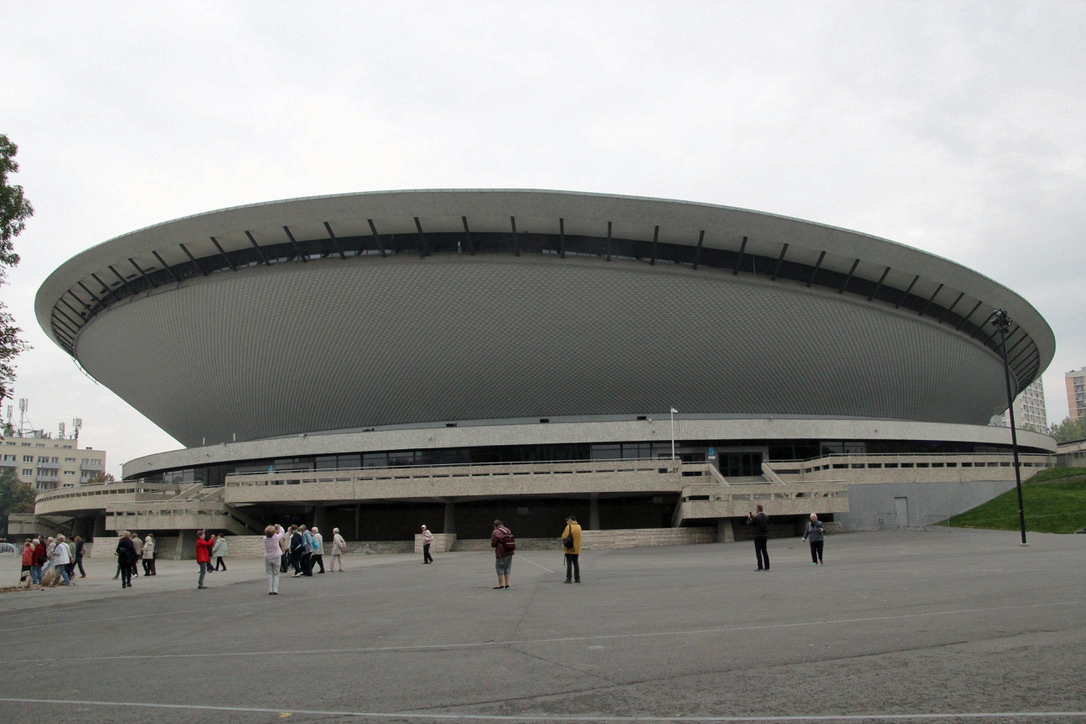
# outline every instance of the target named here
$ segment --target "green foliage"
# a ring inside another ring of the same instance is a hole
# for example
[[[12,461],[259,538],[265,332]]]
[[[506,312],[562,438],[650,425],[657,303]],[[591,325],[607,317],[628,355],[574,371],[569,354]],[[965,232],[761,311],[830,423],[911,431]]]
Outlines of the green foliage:
[[[1054,533],[1072,533],[1086,527],[1086,468],[1057,468],[1042,472],[1030,479],[1023,487],[1023,509],[1025,513],[1027,532]],[[1018,511],[1017,491],[1013,488],[994,499],[965,513],[952,517],[947,524],[952,527],[975,528],[1001,530],[1020,530]]]
[[[21,185],[9,184],[9,175],[18,171],[19,167],[15,159],[18,148],[6,135],[0,133],[0,286],[6,281],[6,269],[17,265],[21,258],[14,252],[14,239],[24,230],[26,222],[33,214],[33,208],[25,196]],[[15,326],[14,321],[4,304],[0,301],[0,401],[10,396],[15,377],[14,359],[20,353],[29,347],[21,338],[21,329]]]
[[[0,516],[5,516],[10,513],[32,513],[34,509],[34,504],[36,493],[31,486],[21,481],[13,468],[9,467],[0,468]]]
[[[1086,417],[1075,419],[1074,420],[1068,417],[1061,422],[1053,426],[1049,430],[1049,435],[1054,438],[1057,442],[1067,442],[1073,440],[1077,440],[1086,439]]]

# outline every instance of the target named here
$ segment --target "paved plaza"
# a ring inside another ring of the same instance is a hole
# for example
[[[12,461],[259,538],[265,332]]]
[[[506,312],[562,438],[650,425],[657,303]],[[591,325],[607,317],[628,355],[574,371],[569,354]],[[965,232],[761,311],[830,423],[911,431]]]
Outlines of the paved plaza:
[[[582,584],[564,585],[561,552],[525,550],[516,555],[510,590],[494,591],[493,556],[485,552],[447,553],[426,567],[416,555],[348,556],[347,572],[281,580],[281,596],[267,596],[262,561],[228,559],[229,571],[210,575],[207,590],[196,590],[196,563],[159,561],[159,577],[135,579],[133,589],[121,590],[109,555],[88,561],[89,576],[70,588],[0,594],[0,642],[5,666],[0,685],[0,722],[229,722],[233,724],[322,721],[443,722],[950,722],[1086,722],[1086,535],[1031,535],[1023,548],[1016,533],[930,529],[833,535],[826,541],[825,566],[812,568],[806,544],[795,538],[769,540],[772,571],[755,573],[753,545],[740,543],[584,552]],[[18,562],[7,559],[0,570],[6,582],[18,580]]]

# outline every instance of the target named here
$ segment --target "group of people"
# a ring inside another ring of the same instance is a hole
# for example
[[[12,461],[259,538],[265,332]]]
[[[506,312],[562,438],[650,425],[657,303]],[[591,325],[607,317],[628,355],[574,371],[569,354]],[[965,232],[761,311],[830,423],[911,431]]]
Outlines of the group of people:
[[[56,575],[60,577],[62,585],[70,585],[77,567],[82,578],[86,575],[82,562],[85,552],[85,544],[81,536],[75,536],[70,543],[63,534],[53,537],[37,536],[25,540],[21,558],[21,580],[28,585],[41,585],[51,569],[56,569]]]
[[[752,526],[754,535],[754,542],[757,561],[757,572],[770,570],[770,561],[767,547],[769,523],[769,517],[765,514],[763,506],[759,504],[756,508],[756,512],[748,512],[747,524]],[[813,567],[823,565],[823,559],[825,532],[824,524],[819,520],[817,514],[811,513],[801,540],[809,543]]]
[[[126,530],[120,534],[115,551],[117,558],[117,570],[113,579],[121,578],[122,588],[130,588],[132,577],[139,577],[138,565],[142,562],[145,577],[157,575],[156,564],[156,544],[153,534],[149,533],[143,540],[139,535]]]
[[[288,530],[277,524],[267,526],[264,531],[265,565],[269,595],[278,595],[278,590],[280,575],[293,568],[295,577],[302,576],[312,576],[314,567],[319,565],[319,573],[325,573],[323,558],[324,552],[324,538],[316,526],[309,528],[303,525],[292,525]],[[330,572],[344,572],[342,557],[346,550],[346,543],[338,528],[334,528],[331,546]],[[196,558],[199,562],[199,548]],[[203,580],[201,575],[200,588]]]
[[[226,536],[222,533],[215,534],[206,530],[199,530],[196,536],[196,560],[200,568],[198,584],[198,589],[206,589],[207,587],[204,583],[206,574],[214,572],[227,570],[225,559],[228,554],[228,545]],[[214,557],[215,561],[214,567],[211,562]]]
[[[494,520],[490,543],[495,550],[497,583],[493,590],[509,590],[513,555],[515,555],[515,537],[509,528],[503,524],[501,520]],[[561,535],[566,569],[565,583],[581,583],[581,578],[579,562],[582,540],[582,528],[573,515],[566,517],[566,525]]]
[[[265,562],[269,595],[278,595],[279,576],[293,569],[294,577],[312,576],[315,568],[324,573],[325,540],[316,526],[291,525],[288,530],[277,524],[267,526],[264,532]],[[29,583],[40,584],[49,568],[56,568],[64,585],[69,585],[76,569],[85,577],[82,561],[85,550],[83,540],[77,535],[70,544],[63,535],[46,538],[42,535],[25,540],[22,556],[22,575]],[[131,587],[131,579],[138,576],[137,563],[142,561],[145,576],[155,576],[156,544],[152,533],[143,539],[128,530],[120,535],[116,549],[118,573],[113,577],[122,579],[122,588]],[[196,541],[196,560],[200,569],[197,589],[206,589],[205,578],[207,573],[227,570],[225,559],[228,553],[228,541],[223,534],[200,529]],[[513,555],[516,549],[515,536],[501,520],[494,520],[490,543],[495,550],[496,590],[509,590]],[[565,583],[581,583],[579,559],[583,530],[573,515],[566,517],[566,524],[561,534],[566,568]],[[753,526],[757,571],[769,571],[770,563],[767,547],[769,522],[762,505],[756,505],[756,512],[748,512],[747,524]],[[809,541],[813,566],[823,565],[825,526],[813,512],[803,535],[803,541]],[[336,527],[332,533],[330,570],[342,572],[346,542]],[[421,525],[424,565],[434,562],[430,550],[434,537],[425,525]]]

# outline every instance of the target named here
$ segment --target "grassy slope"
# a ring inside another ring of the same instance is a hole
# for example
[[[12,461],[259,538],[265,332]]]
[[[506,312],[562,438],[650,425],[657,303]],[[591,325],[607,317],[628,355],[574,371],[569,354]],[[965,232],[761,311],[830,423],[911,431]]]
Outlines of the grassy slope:
[[[1023,507],[1025,514],[1027,531],[1050,533],[1072,533],[1086,527],[1086,468],[1056,468],[1039,473],[1023,484]],[[1012,530],[1019,530],[1017,495],[1015,488],[978,507],[950,519],[949,525],[955,527]]]

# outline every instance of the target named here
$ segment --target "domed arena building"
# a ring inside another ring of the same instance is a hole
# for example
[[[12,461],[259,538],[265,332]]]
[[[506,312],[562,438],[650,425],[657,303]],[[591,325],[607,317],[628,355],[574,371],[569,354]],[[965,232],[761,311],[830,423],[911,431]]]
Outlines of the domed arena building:
[[[523,538],[556,536],[566,514],[576,514],[603,546],[609,530],[650,541],[696,534],[719,541],[745,534],[739,522],[758,500],[786,535],[812,511],[846,529],[925,524],[967,508],[1013,485],[1010,432],[988,422],[1008,407],[1000,333],[990,320],[997,308],[1008,313],[1007,358],[1014,395],[1039,377],[1055,353],[1051,329],[1031,305],[1006,287],[953,262],[890,241],[823,225],[730,207],[645,198],[533,190],[439,190],[362,193],[280,201],[210,212],[145,228],[95,246],[61,265],[39,289],[35,314],[50,338],[94,377],[185,446],[127,462],[122,483],[101,490],[67,489],[39,497],[39,513],[70,517],[89,532],[219,527],[236,533],[255,532],[272,520],[314,522],[363,542],[406,539],[424,522],[447,541],[488,538],[491,519],[502,518]],[[1055,443],[1046,436],[1019,431],[1023,467],[1052,465]]]

